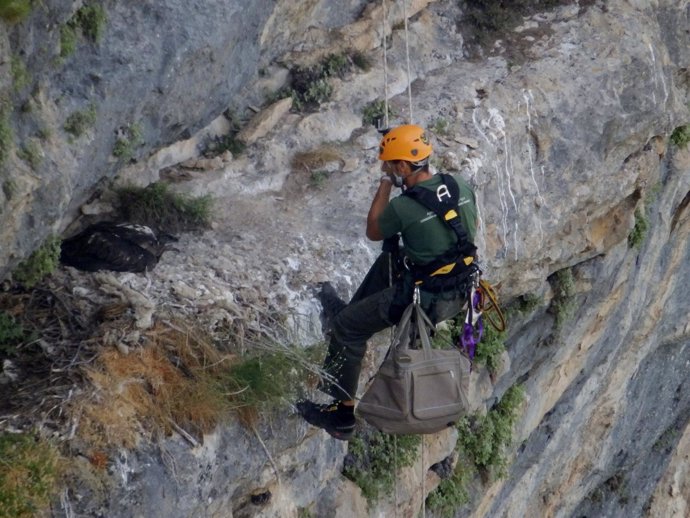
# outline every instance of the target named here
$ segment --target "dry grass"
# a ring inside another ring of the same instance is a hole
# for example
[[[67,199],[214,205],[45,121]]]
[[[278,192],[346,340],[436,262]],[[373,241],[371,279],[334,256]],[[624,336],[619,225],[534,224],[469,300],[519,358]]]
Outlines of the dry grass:
[[[310,173],[318,170],[330,163],[343,160],[343,156],[339,150],[332,146],[326,145],[310,151],[299,152],[294,155],[291,161],[291,166],[294,172],[306,172]]]
[[[94,469],[101,470],[107,466],[113,447],[135,448],[140,442],[154,441],[175,432],[194,445],[201,442],[203,435],[234,415],[251,428],[263,414],[285,407],[304,393],[308,378],[318,378],[324,375],[319,369],[321,348],[306,349],[289,344],[280,320],[273,313],[262,313],[256,322],[236,321],[231,327],[208,334],[195,322],[171,322],[159,317],[153,328],[143,333],[136,329],[132,308],[110,295],[96,301],[79,298],[69,287],[57,288],[44,283],[30,292],[0,293],[0,311],[26,331],[26,338],[12,348],[12,361],[20,375],[18,381],[7,385],[0,402],[0,429],[31,430],[36,423],[62,437],[68,437],[71,451],[81,451]]]
[[[76,404],[73,410],[78,417],[80,436],[95,447],[102,448],[112,445],[132,448],[143,438],[151,439],[167,435],[181,429],[196,438],[213,429],[228,412],[230,404],[221,384],[221,374],[233,361],[233,357],[219,353],[206,337],[202,337],[185,328],[170,324],[157,324],[146,336],[148,344],[125,355],[116,348],[103,349],[91,366],[85,369],[87,378],[93,386],[93,390]]]
[[[331,175],[334,171],[333,164],[338,163],[341,168],[344,162],[342,153],[336,148],[330,145],[324,145],[316,149],[296,153],[291,160],[291,166],[292,174],[289,176],[284,188],[288,193],[292,194],[303,193],[306,189],[313,188],[319,189],[323,188]]]
[[[45,515],[51,499],[55,493],[59,476],[57,452],[49,443],[26,434],[0,434],[0,518],[27,518]]]

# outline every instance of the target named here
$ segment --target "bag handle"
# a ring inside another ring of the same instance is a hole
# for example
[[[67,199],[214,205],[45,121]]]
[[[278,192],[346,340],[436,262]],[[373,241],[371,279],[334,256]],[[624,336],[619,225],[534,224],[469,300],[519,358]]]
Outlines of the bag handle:
[[[386,357],[393,350],[399,349],[403,350],[409,349],[410,341],[410,329],[412,321],[412,316],[415,304],[414,302],[407,306],[397,326],[396,332]]]
[[[420,337],[420,339],[425,356],[428,357],[431,355],[431,342],[429,334],[429,328],[436,328],[426,313],[417,302],[414,302],[415,310],[415,318]]]
[[[422,348],[426,355],[429,355],[431,351],[431,342],[429,334],[429,329],[435,327],[431,320],[421,306],[418,301],[413,301],[405,310],[398,325],[392,346],[389,350],[399,350],[403,351],[409,349],[411,344],[411,330],[415,324],[420,337]]]

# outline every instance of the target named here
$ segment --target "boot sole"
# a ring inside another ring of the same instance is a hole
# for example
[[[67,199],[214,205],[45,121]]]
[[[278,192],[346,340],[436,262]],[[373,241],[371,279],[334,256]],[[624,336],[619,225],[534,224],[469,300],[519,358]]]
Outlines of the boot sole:
[[[349,441],[354,435],[354,431],[344,432],[322,428],[324,430],[330,435],[336,439],[343,441]]]

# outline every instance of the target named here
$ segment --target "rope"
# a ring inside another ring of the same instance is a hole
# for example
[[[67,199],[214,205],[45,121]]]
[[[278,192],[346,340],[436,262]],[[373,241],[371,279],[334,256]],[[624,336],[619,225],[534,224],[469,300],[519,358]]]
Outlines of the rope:
[[[389,129],[388,90],[387,55],[387,45],[386,30],[388,26],[388,17],[386,5],[386,0],[382,0],[382,36],[383,58],[384,97],[384,129]],[[408,109],[409,113],[408,120],[408,124],[413,124],[412,96],[411,85],[410,61],[409,42],[408,15],[407,0],[403,0],[403,10],[405,38],[406,64],[406,69],[408,81],[407,89],[408,95]]]
[[[382,45],[383,49],[383,65],[384,87],[384,129],[389,129],[388,100],[388,90],[387,67],[387,53],[386,30],[388,24],[387,21],[386,0],[382,0],[382,14],[383,18],[382,23],[382,29],[383,41]]]
[[[506,322],[505,317],[498,303],[498,297],[493,287],[487,282],[482,279],[479,282],[481,299],[480,304],[480,309],[483,315],[489,323],[496,331],[501,332],[505,331],[506,327]],[[492,315],[495,311],[496,316]]]
[[[382,36],[383,58],[384,96],[384,128],[389,129],[388,90],[387,61],[387,42],[386,38],[387,20],[386,0],[382,0]],[[406,58],[408,85],[409,124],[413,124],[412,107],[412,99],[410,73],[409,38],[407,18],[407,0],[403,0]],[[395,484],[395,516],[398,517],[399,501],[398,467],[397,454],[397,435],[394,435],[394,462]],[[422,439],[422,517],[425,518],[425,510],[424,493],[425,489],[424,472],[424,442]],[[392,254],[389,254],[389,286],[393,286],[392,271]],[[395,325],[390,330],[392,345],[394,338],[394,331]]]
[[[394,516],[397,518],[398,514],[399,504],[398,478],[397,447],[397,435],[394,435],[394,462],[395,484],[395,511]]]
[[[424,437],[422,437],[421,444],[421,463],[422,471],[421,482],[422,498],[421,517],[424,518],[426,517],[425,496],[425,473],[426,475],[425,466],[425,446]]]
[[[409,43],[408,23],[407,8],[407,0],[403,0],[404,14],[404,19],[405,41],[406,57],[406,61],[408,84],[408,92],[409,114],[409,118],[408,123],[413,124],[412,102],[411,83],[410,66]]]

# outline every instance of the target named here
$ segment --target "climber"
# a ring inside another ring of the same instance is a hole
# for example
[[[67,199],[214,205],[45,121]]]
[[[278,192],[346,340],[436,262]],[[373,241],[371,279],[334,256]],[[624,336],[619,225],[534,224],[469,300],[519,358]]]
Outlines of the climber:
[[[305,399],[297,403],[297,410],[307,422],[323,429],[338,440],[349,440],[353,434],[355,425],[354,409],[359,376],[367,341],[373,334],[398,323],[405,308],[411,303],[415,285],[420,286],[421,304],[434,323],[456,316],[465,306],[471,274],[476,271],[474,237],[477,225],[477,212],[474,191],[462,177],[430,173],[429,162],[432,150],[423,128],[415,125],[401,125],[387,132],[381,140],[379,151],[383,174],[367,216],[366,236],[372,241],[384,241],[384,249],[347,305],[338,298],[333,287],[326,282],[322,288],[321,301],[325,312],[332,316],[331,338],[323,369],[329,375],[320,388],[335,400],[329,404],[318,404]],[[403,189],[403,194],[389,201],[393,185]],[[404,244],[401,250],[398,245],[399,234]],[[445,214],[446,224],[437,214]]]

